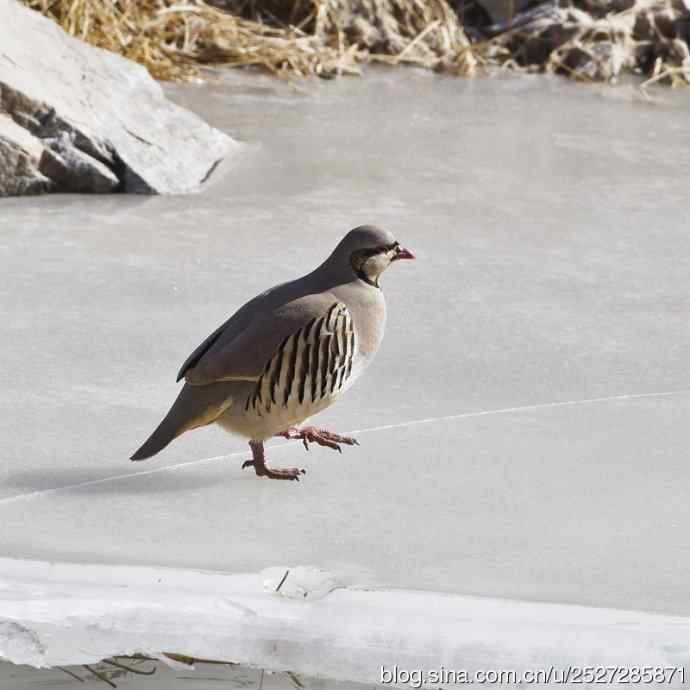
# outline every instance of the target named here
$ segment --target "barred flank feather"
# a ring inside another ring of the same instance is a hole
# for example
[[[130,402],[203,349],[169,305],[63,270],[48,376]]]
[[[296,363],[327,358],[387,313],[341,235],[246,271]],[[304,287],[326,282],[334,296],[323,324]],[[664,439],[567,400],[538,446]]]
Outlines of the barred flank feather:
[[[336,302],[325,316],[313,320],[285,339],[276,353],[267,364],[253,392],[246,401],[245,410],[261,416],[270,413],[273,404],[284,408],[295,407],[309,407],[325,398],[334,396],[343,388],[352,371],[352,364],[356,353],[357,342],[351,315],[344,303]]]

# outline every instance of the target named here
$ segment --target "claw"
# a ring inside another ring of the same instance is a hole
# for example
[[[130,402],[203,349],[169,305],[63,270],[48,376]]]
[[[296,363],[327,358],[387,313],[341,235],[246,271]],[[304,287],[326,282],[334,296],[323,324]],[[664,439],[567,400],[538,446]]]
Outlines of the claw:
[[[263,442],[259,441],[250,441],[249,444],[253,455],[253,459],[244,461],[242,465],[242,469],[252,466],[257,476],[271,479],[282,480],[295,480],[299,481],[299,475],[306,473],[304,469],[292,468],[269,468],[266,464]]]
[[[313,443],[336,450],[342,454],[342,449],[340,444],[351,445],[359,445],[358,441],[350,437],[344,436],[309,426],[311,427],[297,428],[291,427],[278,435],[288,439],[300,439],[306,450],[310,449],[309,443]]]

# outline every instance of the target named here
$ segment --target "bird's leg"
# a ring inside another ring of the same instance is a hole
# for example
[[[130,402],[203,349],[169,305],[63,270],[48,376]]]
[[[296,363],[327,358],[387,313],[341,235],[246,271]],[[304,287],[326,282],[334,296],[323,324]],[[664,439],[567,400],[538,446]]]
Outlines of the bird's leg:
[[[311,426],[299,428],[295,427],[291,427],[277,435],[289,439],[298,439],[302,441],[306,449],[309,450],[309,442],[314,442],[319,445],[327,447],[343,452],[339,444],[352,445],[359,445],[358,441],[353,438],[337,434]]]
[[[254,467],[257,476],[265,476],[271,479],[292,480],[299,480],[299,476],[306,473],[305,469],[293,468],[270,468],[266,465],[266,461],[263,442],[251,440],[249,443],[253,456],[253,460],[248,460],[243,463],[242,467],[243,469],[250,466]]]

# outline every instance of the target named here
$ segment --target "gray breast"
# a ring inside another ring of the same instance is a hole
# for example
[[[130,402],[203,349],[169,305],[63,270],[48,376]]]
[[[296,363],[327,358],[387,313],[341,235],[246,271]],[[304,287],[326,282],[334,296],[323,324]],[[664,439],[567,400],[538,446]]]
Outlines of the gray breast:
[[[319,403],[337,396],[351,375],[358,345],[352,317],[346,305],[341,302],[335,302],[325,315],[314,319],[285,339],[267,364],[253,391],[248,397],[245,404],[245,412],[262,416],[271,412],[275,407],[290,411],[312,408]]]

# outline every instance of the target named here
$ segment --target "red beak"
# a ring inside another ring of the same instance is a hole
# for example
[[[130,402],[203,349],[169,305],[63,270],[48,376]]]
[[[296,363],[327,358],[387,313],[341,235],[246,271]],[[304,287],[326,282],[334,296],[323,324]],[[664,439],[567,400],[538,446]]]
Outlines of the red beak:
[[[393,260],[408,259],[416,259],[413,253],[407,249],[403,247],[398,247],[397,252]]]

